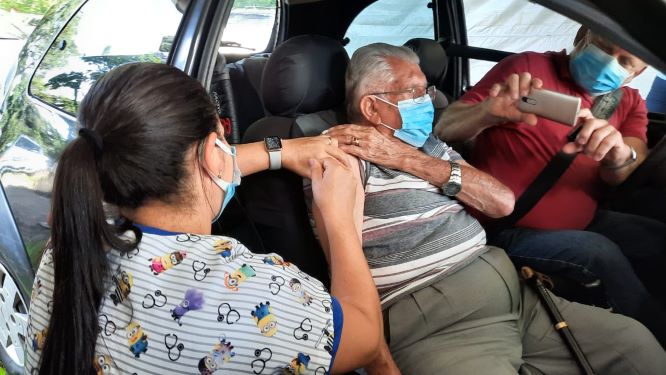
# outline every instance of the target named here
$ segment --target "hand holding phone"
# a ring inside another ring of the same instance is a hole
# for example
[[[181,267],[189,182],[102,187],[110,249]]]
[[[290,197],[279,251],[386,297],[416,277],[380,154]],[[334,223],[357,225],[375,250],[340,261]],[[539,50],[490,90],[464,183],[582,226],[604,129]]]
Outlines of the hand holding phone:
[[[574,126],[578,117],[578,113],[581,105],[581,98],[543,89],[537,89],[531,88],[529,95],[520,97],[518,105],[519,110],[523,112],[532,113],[545,118],[570,126]]]

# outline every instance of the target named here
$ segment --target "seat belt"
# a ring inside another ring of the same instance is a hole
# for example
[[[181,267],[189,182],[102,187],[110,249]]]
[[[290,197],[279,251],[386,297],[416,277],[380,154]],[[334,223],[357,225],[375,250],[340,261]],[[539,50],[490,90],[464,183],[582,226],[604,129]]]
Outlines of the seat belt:
[[[496,232],[513,227],[518,221],[526,215],[555,184],[568,169],[579,153],[571,154],[564,153],[560,150],[550,161],[516,201],[513,212],[509,215],[499,220],[491,229]],[[591,109],[592,115],[596,118],[606,120],[610,118],[621,101],[623,95],[623,91],[621,88],[596,98]],[[568,136],[568,141],[573,142],[582,127],[580,126]]]

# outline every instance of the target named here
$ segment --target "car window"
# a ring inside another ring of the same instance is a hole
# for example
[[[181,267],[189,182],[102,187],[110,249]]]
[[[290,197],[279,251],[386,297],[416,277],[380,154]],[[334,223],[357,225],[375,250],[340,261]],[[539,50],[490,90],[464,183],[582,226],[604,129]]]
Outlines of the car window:
[[[182,16],[171,0],[117,0],[113,1],[93,0],[86,3],[55,40],[37,69],[29,87],[31,95],[53,106],[71,114],[76,114],[80,102],[95,81],[112,68],[129,62],[144,61],[162,63],[166,61]]]
[[[220,52],[224,54],[248,55],[269,50],[269,44],[273,35],[277,12],[277,0],[235,0],[226,25],[222,34],[222,39],[220,47]]]
[[[579,23],[542,6],[523,0],[499,1],[475,0],[463,0],[467,30],[468,45],[472,46],[511,52],[520,52],[531,51],[538,52],[572,50],[574,37],[580,27]],[[495,62],[470,59],[469,84],[474,85],[494,66]],[[650,68],[633,80],[629,86],[639,89],[641,95],[646,98],[656,74],[655,70]]]
[[[410,1],[398,0],[378,0],[359,13],[350,25],[346,33],[349,42],[345,47],[350,56],[357,49],[368,44],[376,42],[382,42],[394,45],[401,45],[410,39],[419,37],[433,39],[435,36],[433,11],[428,6],[430,0],[414,0]]]

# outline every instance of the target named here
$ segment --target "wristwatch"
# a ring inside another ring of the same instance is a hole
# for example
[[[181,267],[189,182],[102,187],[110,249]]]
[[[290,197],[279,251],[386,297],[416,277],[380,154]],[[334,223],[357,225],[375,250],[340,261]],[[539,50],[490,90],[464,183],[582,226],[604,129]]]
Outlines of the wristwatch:
[[[448,182],[442,186],[443,194],[452,197],[456,196],[460,192],[462,188],[462,171],[460,166],[457,162],[449,161],[451,170]]]
[[[282,148],[281,139],[276,136],[265,137],[264,140],[265,146],[269,156],[269,170],[276,170],[281,169],[281,152]]]

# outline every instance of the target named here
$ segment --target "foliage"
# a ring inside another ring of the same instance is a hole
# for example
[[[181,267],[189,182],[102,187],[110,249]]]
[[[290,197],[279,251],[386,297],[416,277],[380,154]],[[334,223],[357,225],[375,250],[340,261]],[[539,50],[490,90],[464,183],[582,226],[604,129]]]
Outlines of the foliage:
[[[55,4],[58,0],[0,0],[0,8],[8,11],[12,10],[16,11],[20,13],[39,14],[44,14],[51,6]]]
[[[235,0],[233,6],[237,8],[242,7],[270,7],[274,8],[276,5],[276,0]]]

